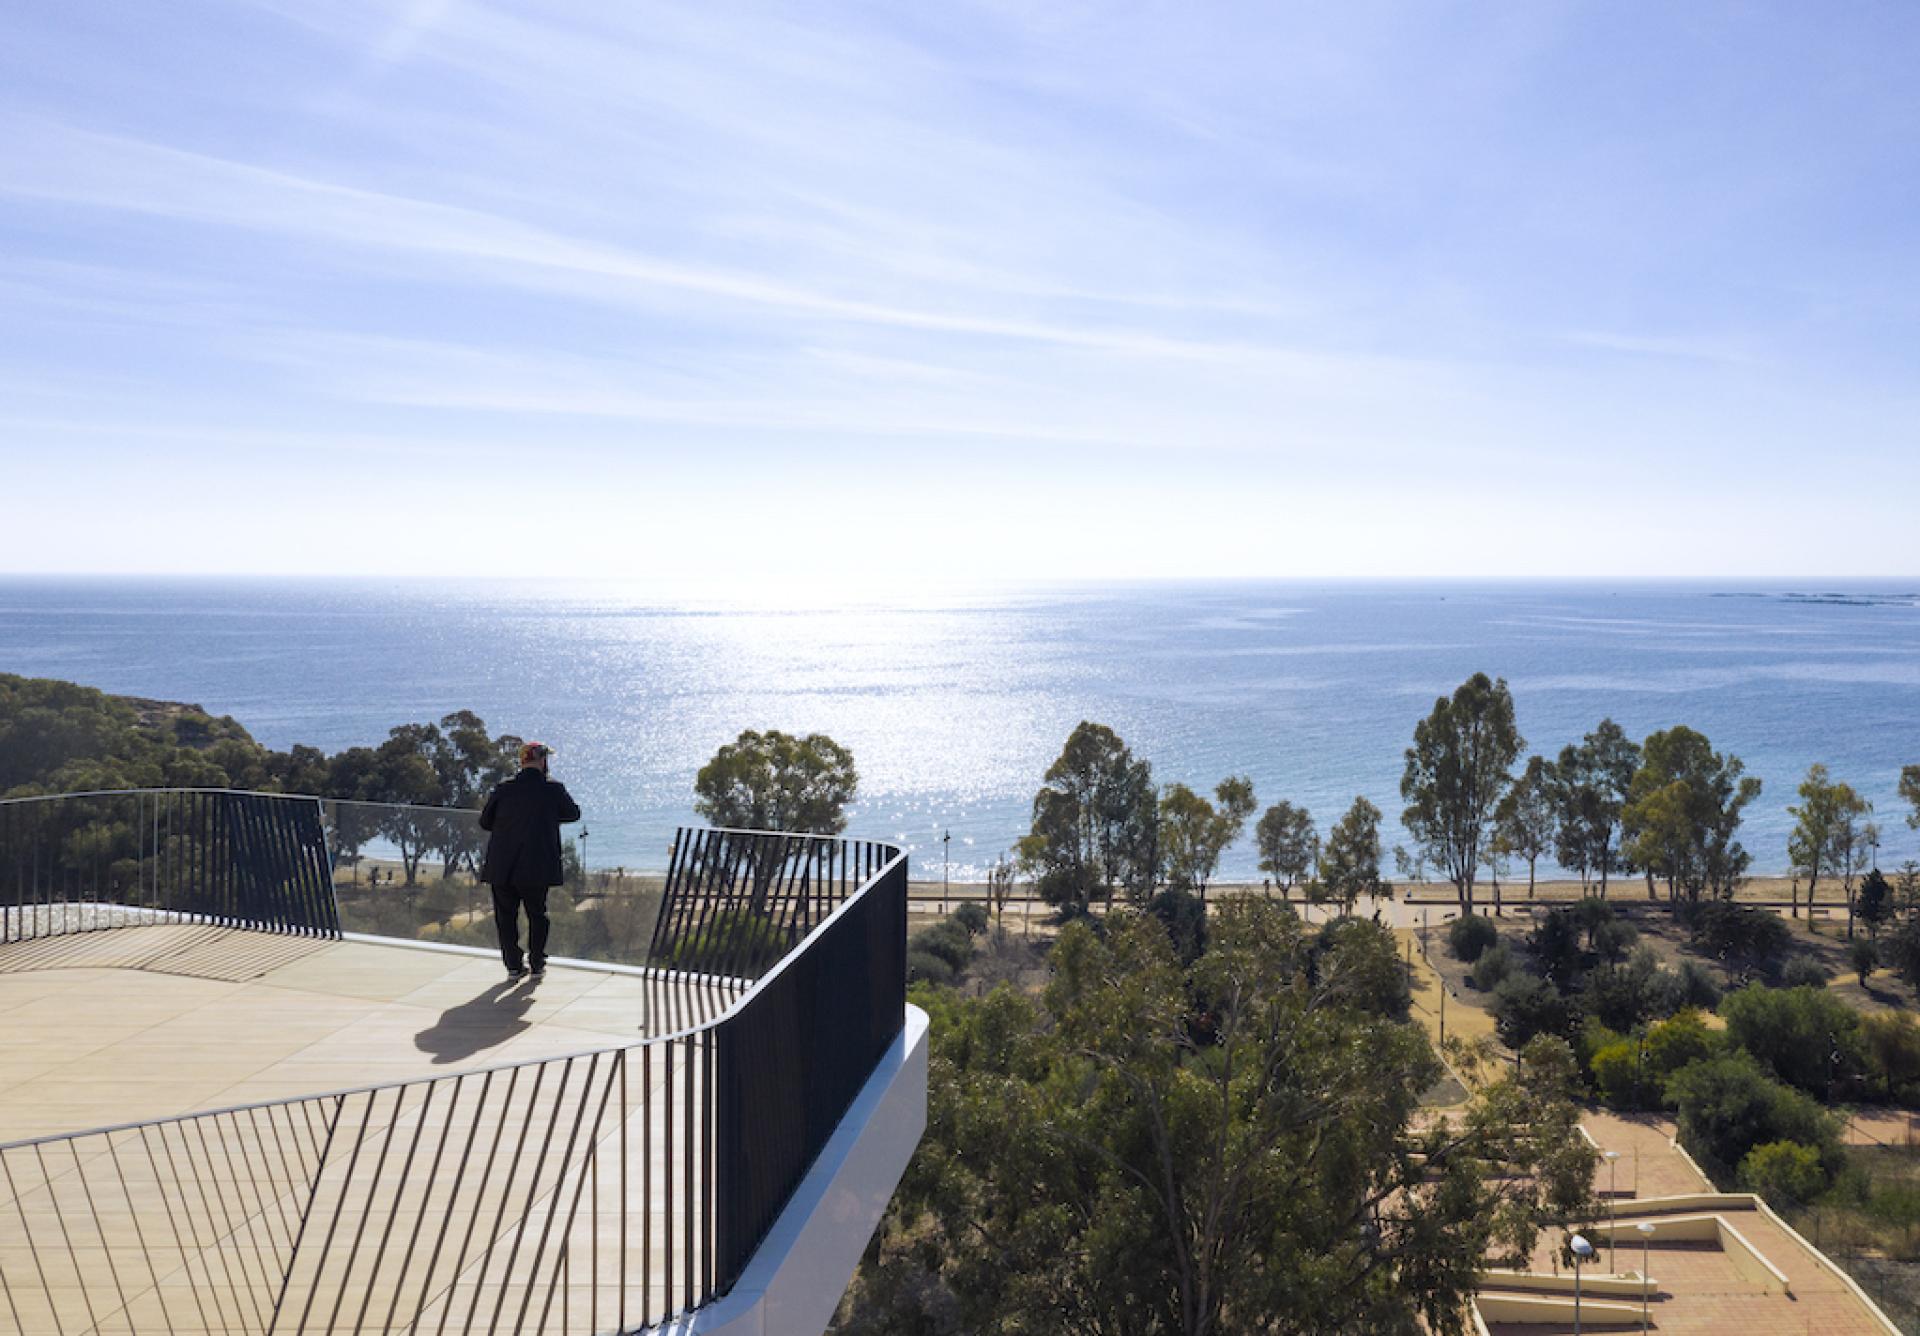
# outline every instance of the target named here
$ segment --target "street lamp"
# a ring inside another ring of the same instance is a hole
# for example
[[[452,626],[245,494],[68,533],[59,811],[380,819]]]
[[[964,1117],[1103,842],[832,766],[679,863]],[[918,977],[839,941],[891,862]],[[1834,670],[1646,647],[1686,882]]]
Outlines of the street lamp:
[[[590,832],[583,827],[577,836],[581,878],[581,891],[583,895],[589,888],[590,884],[587,869],[586,842]]]
[[[1609,1175],[1609,1261],[1610,1271],[1614,1274],[1618,1275],[1615,1232],[1616,1206],[1615,1169],[1620,1152],[1609,1150],[1602,1153],[1608,1165]]]
[[[1569,1239],[1569,1247],[1574,1256],[1575,1280],[1575,1313],[1574,1336],[1580,1336],[1582,1307],[1581,1292],[1581,1264],[1594,1256],[1595,1250],[1592,1244],[1582,1235],[1576,1234]]]
[[[943,852],[943,881],[942,912],[943,916],[947,911],[950,881],[949,876],[951,831],[947,830],[942,836]]]
[[[1654,1231],[1653,1224],[1642,1222],[1635,1226],[1642,1238],[1643,1248],[1643,1264],[1641,1270],[1641,1280],[1643,1295],[1643,1321],[1642,1325],[1643,1335],[1649,1330],[1649,1315],[1648,1311],[1650,1284],[1648,1277],[1648,1243]]]

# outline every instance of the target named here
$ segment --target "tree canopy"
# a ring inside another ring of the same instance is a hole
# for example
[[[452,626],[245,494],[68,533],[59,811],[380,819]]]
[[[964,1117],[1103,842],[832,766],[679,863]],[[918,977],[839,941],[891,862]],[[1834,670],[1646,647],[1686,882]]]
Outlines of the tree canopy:
[[[1389,933],[1361,919],[1313,933],[1280,903],[1251,898],[1217,906],[1206,951],[1183,967],[1158,919],[1123,912],[1102,935],[1071,924],[1057,941],[1053,981],[1038,1000],[1004,988],[978,1000],[935,989],[915,995],[934,1017],[928,1133],[901,1186],[840,1329],[849,1333],[1076,1332],[1093,1336],[1171,1333],[1460,1333],[1479,1270],[1526,1256],[1544,1219],[1565,1218],[1587,1204],[1594,1154],[1575,1134],[1571,1053],[1551,1041],[1528,1049],[1516,1075],[1492,1083],[1459,1115],[1414,1125],[1419,1095],[1441,1072],[1420,1028],[1403,1020],[1405,983]]]
[[[1049,768],[1033,803],[1031,831],[1018,843],[1018,853],[1044,899],[1056,904],[1084,910],[1097,897],[1111,898],[1116,889],[1141,904],[1151,895],[1160,865],[1158,799],[1148,762],[1136,758],[1112,729],[1085,720],[1072,731],[1061,754]]]
[[[745,730],[731,743],[723,744],[695,776],[695,809],[715,827],[835,835],[846,827],[846,809],[857,793],[858,775],[851,752],[823,733],[796,736],[775,730]]]
[[[1266,809],[1256,826],[1255,836],[1261,870],[1272,878],[1284,894],[1295,884],[1312,875],[1319,858],[1320,842],[1310,813],[1305,807],[1282,801]]]
[[[1627,853],[1634,863],[1667,883],[1670,899],[1683,893],[1696,903],[1704,892],[1729,898],[1749,867],[1750,856],[1736,837],[1744,808],[1761,793],[1761,780],[1744,774],[1744,764],[1737,758],[1716,753],[1705,736],[1683,725],[1649,735],[1644,745],[1641,766],[1633,777],[1622,819],[1628,838]]]
[[[1524,744],[1516,725],[1513,700],[1504,679],[1493,680],[1478,672],[1448,697],[1438,698],[1430,715],[1416,725],[1413,746],[1406,751],[1401,793],[1407,804],[1401,822],[1455,885],[1463,911],[1472,912],[1477,874],[1488,858],[1496,811],[1511,782],[1511,770]]]

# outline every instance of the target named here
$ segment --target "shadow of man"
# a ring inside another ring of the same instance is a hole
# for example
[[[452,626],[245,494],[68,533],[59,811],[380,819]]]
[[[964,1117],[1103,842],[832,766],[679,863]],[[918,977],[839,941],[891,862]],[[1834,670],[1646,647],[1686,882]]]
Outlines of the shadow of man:
[[[415,1034],[416,1049],[432,1055],[435,1066],[457,1062],[504,1043],[533,1025],[525,1016],[534,1001],[533,990],[505,982],[491,986],[472,999],[444,1011],[432,1026]]]

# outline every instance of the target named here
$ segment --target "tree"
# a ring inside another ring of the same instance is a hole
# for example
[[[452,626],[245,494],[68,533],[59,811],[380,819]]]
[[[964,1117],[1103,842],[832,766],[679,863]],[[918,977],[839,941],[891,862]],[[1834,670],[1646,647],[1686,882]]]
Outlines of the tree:
[[[1556,812],[1555,848],[1559,863],[1579,871],[1584,889],[1592,875],[1598,873],[1602,898],[1606,894],[1610,872],[1623,870],[1624,862],[1617,837],[1632,778],[1640,763],[1641,750],[1612,719],[1606,718],[1577,745],[1564,747],[1551,775]]]
[[[1310,876],[1319,858],[1319,838],[1308,809],[1282,801],[1267,809],[1257,824],[1255,834],[1261,869],[1269,875],[1280,888],[1284,900],[1292,886]]]
[[[1124,891],[1131,901],[1143,905],[1152,893],[1160,863],[1157,795],[1148,762],[1136,759],[1115,732],[1104,726],[1084,721],[1075,728],[1034,799],[1031,833],[1019,841],[1018,852],[1044,900],[1083,913],[1098,894],[1110,904],[1115,889]]]
[[[987,894],[996,924],[1004,919],[1004,911],[1014,892],[1016,867],[1013,858],[1003,855],[988,866],[987,873]]]
[[[1167,785],[1158,803],[1159,845],[1165,876],[1174,890],[1198,892],[1202,898],[1224,851],[1240,836],[1254,807],[1253,787],[1249,779],[1233,777],[1222,781],[1215,790],[1217,807],[1180,782]]]
[[[933,1019],[928,1129],[840,1322],[845,1333],[1062,1331],[1098,1336],[1196,1336],[1219,1333],[1463,1333],[1467,1300],[1483,1268],[1526,1257],[1542,1221],[1589,1210],[1594,1153],[1576,1134],[1571,1055],[1551,1043],[1528,1049],[1518,1073],[1490,1083],[1459,1115],[1415,1121],[1421,1091],[1442,1071],[1419,1027],[1381,1012],[1380,982],[1402,983],[1390,935],[1364,920],[1315,936],[1284,906],[1251,896],[1217,905],[1207,951],[1183,967],[1156,919],[1118,913],[1104,939],[1083,924],[1069,925],[1055,946],[1053,982],[1038,1001],[1005,988],[977,1000],[929,989],[915,995]]]
[[[832,835],[846,828],[846,809],[857,793],[858,775],[851,752],[826,735],[817,733],[799,737],[774,730],[763,732],[748,730],[718,749],[712,759],[698,771],[695,782],[695,809],[715,827]]]
[[[1554,766],[1538,755],[1530,757],[1522,774],[1499,804],[1496,813],[1495,848],[1526,861],[1529,875],[1528,900],[1534,900],[1537,861],[1552,847],[1557,824]]]
[[[1695,904],[1704,892],[1730,898],[1750,863],[1750,857],[1735,837],[1744,807],[1761,793],[1760,780],[1746,775],[1740,759],[1715,753],[1705,736],[1683,725],[1649,736],[1642,750],[1642,764],[1633,778],[1622,817],[1630,860],[1667,883],[1670,902],[1677,904],[1681,891]]]
[[[1773,1081],[1747,1053],[1736,1053],[1698,1061],[1676,1073],[1669,1083],[1669,1093],[1679,1112],[1679,1140],[1717,1180],[1725,1183],[1754,1147],[1778,1141],[1791,1141],[1833,1154],[1838,1146],[1837,1121],[1805,1094]]]
[[[1825,873],[1841,875],[1848,884],[1859,869],[1855,865],[1865,853],[1859,821],[1871,808],[1850,785],[1830,780],[1826,766],[1814,763],[1799,787],[1800,804],[1787,809],[1797,819],[1787,845],[1791,865],[1807,879],[1810,918],[1820,878]],[[1852,897],[1849,893],[1849,937],[1852,933]],[[1797,893],[1793,913],[1798,914]]]
[[[1321,861],[1319,880],[1328,895],[1349,912],[1361,895],[1376,896],[1388,889],[1380,868],[1382,854],[1379,834],[1380,810],[1364,797],[1356,797],[1354,803],[1329,834]]]
[[[1907,817],[1907,824],[1914,829],[1920,829],[1920,765],[1909,765],[1902,768],[1898,786],[1898,791],[1902,799],[1911,805],[1912,810]]]
[[[1473,676],[1449,697],[1438,698],[1431,714],[1416,726],[1413,746],[1407,750],[1400,794],[1408,804],[1401,821],[1454,883],[1463,912],[1472,912],[1475,880],[1488,855],[1495,813],[1511,781],[1509,773],[1524,743],[1516,727],[1512,697],[1503,678],[1495,682],[1482,673]]]
[[[1816,1148],[1785,1140],[1756,1145],[1741,1161],[1737,1177],[1740,1186],[1761,1196],[1778,1209],[1790,1209],[1806,1205],[1826,1186],[1827,1176]]]
[[[1822,987],[1774,988],[1756,982],[1727,996],[1720,1005],[1730,1042],[1749,1053],[1784,1083],[1832,1103],[1837,1084],[1864,1071],[1865,1057],[1858,1013]]]
[[[1859,919],[1866,925],[1869,937],[1877,942],[1881,930],[1894,914],[1895,908],[1893,887],[1879,868],[1874,868],[1861,880],[1857,902]]]

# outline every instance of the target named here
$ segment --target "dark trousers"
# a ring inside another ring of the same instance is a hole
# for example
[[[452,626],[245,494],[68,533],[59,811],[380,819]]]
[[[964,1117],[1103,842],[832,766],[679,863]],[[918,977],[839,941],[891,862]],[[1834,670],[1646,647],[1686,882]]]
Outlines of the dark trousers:
[[[529,929],[528,951],[533,968],[541,968],[545,963],[550,924],[547,908],[548,888],[527,888],[495,887],[493,893],[494,915],[503,961],[509,972],[522,969],[523,957],[519,941],[518,912],[523,906],[527,914]]]

